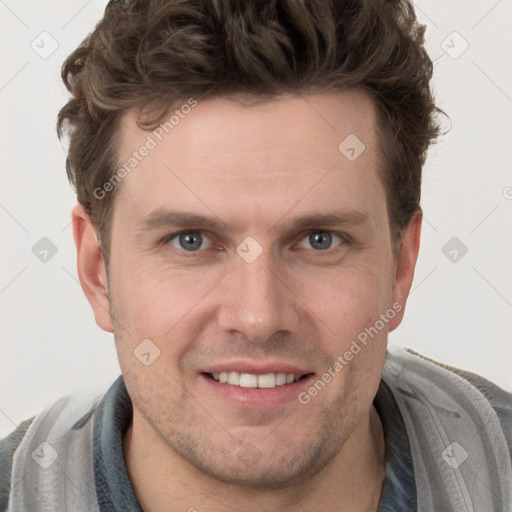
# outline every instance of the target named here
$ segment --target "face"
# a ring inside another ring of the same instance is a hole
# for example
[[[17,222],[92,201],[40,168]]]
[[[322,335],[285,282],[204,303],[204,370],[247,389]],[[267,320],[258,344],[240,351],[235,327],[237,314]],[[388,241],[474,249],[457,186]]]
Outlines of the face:
[[[120,366],[134,406],[134,420],[150,441],[180,456],[195,469],[227,482],[278,486],[308,477],[338,457],[344,445],[370,411],[383,368],[388,331],[400,323],[405,287],[397,285],[400,272],[392,250],[376,128],[376,110],[370,97],[355,91],[283,97],[252,107],[219,98],[201,101],[168,132],[145,132],[137,128],[133,111],[122,122],[120,162],[126,161],[151,138],[156,143],[123,180],[115,200],[108,285],[109,318],[92,302],[101,327],[114,331]]]

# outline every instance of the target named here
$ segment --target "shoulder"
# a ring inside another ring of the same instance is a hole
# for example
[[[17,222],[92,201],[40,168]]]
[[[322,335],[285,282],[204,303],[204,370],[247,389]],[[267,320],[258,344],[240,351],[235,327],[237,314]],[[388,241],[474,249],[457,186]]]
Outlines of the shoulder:
[[[12,433],[0,441],[0,512],[3,512],[7,510],[9,496],[11,484],[11,473],[14,454],[35,417],[31,418],[22,422]]]
[[[89,431],[93,424],[92,417],[103,395],[92,395],[68,394],[48,406],[31,418],[23,422],[5,438],[0,440],[0,512],[5,512],[8,508],[14,484],[19,483],[19,477],[13,476],[17,473],[25,474],[26,465],[31,463],[31,456],[32,448],[44,441],[49,442],[54,449],[61,453],[66,453],[71,444],[76,448],[91,450],[92,435]],[[23,485],[16,489],[20,495],[28,491]]]
[[[494,383],[479,375],[468,371],[446,365],[442,366],[463,378],[481,392],[485,396],[496,413],[498,417],[504,433],[512,459],[512,393],[506,391]]]
[[[503,431],[505,438],[507,442],[511,458],[512,460],[512,394],[491,381],[477,374],[455,367],[440,362],[408,349],[409,352],[446,370],[461,377],[480,392],[487,400],[496,413]]]

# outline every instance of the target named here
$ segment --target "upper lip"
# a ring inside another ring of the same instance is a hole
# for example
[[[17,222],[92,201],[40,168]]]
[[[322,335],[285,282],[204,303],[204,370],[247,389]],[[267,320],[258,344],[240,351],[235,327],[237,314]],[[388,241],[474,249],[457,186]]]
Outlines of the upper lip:
[[[300,366],[286,362],[275,361],[273,362],[267,361],[258,363],[253,361],[241,360],[232,360],[234,361],[214,364],[203,370],[202,373],[210,373],[233,372],[245,373],[259,375],[274,373],[284,373],[289,374],[304,375],[312,372]]]

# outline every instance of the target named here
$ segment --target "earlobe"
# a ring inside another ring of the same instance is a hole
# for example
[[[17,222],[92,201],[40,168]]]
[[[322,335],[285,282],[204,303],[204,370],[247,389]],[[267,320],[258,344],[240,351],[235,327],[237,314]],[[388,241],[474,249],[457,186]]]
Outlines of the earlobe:
[[[402,235],[399,245],[396,259],[394,280],[393,287],[393,303],[402,306],[399,312],[389,324],[389,330],[390,332],[400,325],[403,317],[407,300],[411,287],[413,281],[415,268],[418,256],[420,244],[422,217],[422,211],[419,209],[411,218]]]
[[[77,251],[77,267],[79,279],[83,290],[93,310],[97,324],[106,331],[112,332],[112,324],[110,316],[110,304],[108,292],[108,285],[105,264],[101,248],[99,243],[95,226],[92,223],[89,216],[81,205],[77,204],[73,209],[72,214],[73,231],[75,243]]]

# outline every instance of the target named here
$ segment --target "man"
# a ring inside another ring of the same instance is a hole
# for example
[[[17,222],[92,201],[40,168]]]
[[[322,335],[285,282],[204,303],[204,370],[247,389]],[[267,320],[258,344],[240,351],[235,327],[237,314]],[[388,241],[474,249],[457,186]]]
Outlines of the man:
[[[79,198],[72,215],[80,281],[100,327],[114,334],[122,374],[104,395],[82,404],[68,397],[24,423],[2,443],[0,510],[200,511],[473,511],[512,510],[512,396],[481,377],[442,365],[407,350],[387,351],[387,336],[402,320],[419,249],[421,171],[427,150],[439,132],[429,83],[433,69],[410,3],[379,0],[341,1],[130,0],[110,2],[101,23],[63,65],[63,78],[72,96],[59,115],[58,128],[70,136],[67,170]]]

